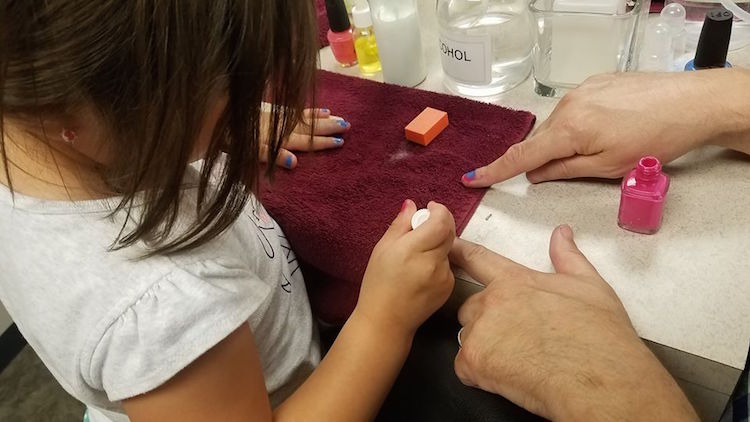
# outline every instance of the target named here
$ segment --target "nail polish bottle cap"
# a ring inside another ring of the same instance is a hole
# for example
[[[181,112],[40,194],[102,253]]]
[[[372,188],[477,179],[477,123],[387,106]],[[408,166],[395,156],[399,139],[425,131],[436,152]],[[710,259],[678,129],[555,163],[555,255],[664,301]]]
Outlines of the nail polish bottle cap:
[[[359,0],[352,10],[353,22],[355,27],[360,28],[367,28],[373,25],[370,10],[368,3],[364,0]]]
[[[349,30],[351,26],[345,4],[343,0],[325,0],[326,11],[329,22],[329,26],[332,32],[343,32]]]
[[[414,215],[412,216],[411,221],[411,225],[413,230],[415,230],[425,222],[429,219],[430,213],[429,209],[421,209],[416,211]]]
[[[726,65],[726,60],[731,36],[733,19],[733,13],[723,8],[716,8],[709,11],[706,15],[698,43],[694,63],[695,69],[718,68],[724,68]]]

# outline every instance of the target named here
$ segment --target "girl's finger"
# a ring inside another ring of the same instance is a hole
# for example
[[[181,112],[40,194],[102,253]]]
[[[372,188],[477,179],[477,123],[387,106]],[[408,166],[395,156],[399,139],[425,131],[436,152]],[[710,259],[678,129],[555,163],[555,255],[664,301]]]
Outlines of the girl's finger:
[[[284,146],[291,151],[316,151],[335,148],[341,148],[344,144],[344,139],[340,137],[332,137],[314,136],[311,141],[310,135],[296,134],[292,134],[287,142]]]
[[[293,153],[286,149],[282,148],[279,153],[276,159],[276,165],[288,169],[294,169],[297,165],[298,161],[296,156]]]
[[[289,169],[294,169],[297,165],[297,157],[293,153],[286,149],[282,148],[281,147],[274,163],[278,166]],[[261,163],[265,163],[269,160],[267,158],[268,150],[267,146],[261,146],[260,151],[259,158]]]
[[[431,202],[427,206],[430,212],[429,218],[420,226],[411,232],[409,236],[413,246],[417,250],[424,252],[431,251],[437,249],[437,254],[447,256],[451,248],[455,234],[455,224],[454,219],[449,210],[443,205]]]
[[[330,110],[327,108],[308,108],[304,110],[303,116],[307,122],[311,118],[319,118],[317,119],[328,118],[330,115]]]
[[[351,128],[351,124],[345,120],[335,116],[331,116],[327,118],[317,118],[314,123],[314,135],[325,136],[347,132]],[[311,134],[311,129],[309,124],[300,124],[293,132],[301,134]]]
[[[382,237],[381,242],[391,242],[399,238],[410,231],[411,231],[411,225],[410,221],[413,214],[416,212],[417,208],[415,204],[412,200],[408,199],[402,203],[400,211],[391,224],[386,232]]]

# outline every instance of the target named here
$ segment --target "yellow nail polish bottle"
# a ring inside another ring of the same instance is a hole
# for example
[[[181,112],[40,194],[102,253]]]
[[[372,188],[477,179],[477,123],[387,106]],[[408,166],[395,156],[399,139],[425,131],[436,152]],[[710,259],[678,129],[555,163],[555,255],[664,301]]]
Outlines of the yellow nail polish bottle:
[[[367,75],[371,75],[381,71],[381,65],[378,53],[377,45],[372,24],[369,6],[365,0],[359,0],[352,10],[353,22],[355,27],[354,38],[354,46],[361,73]]]

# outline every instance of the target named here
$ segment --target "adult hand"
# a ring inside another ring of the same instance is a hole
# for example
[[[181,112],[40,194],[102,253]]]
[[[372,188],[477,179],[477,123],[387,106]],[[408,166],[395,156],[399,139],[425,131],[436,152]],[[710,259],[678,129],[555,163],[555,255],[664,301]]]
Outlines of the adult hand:
[[[623,306],[614,292],[575,245],[570,227],[562,225],[553,232],[550,245],[550,256],[556,270],[554,274],[533,271],[477,245],[457,239],[451,253],[451,260],[487,287],[483,291],[470,297],[459,310],[458,317],[463,329],[461,333],[462,346],[455,360],[455,372],[463,383],[499,394],[532,412],[554,420],[696,420],[697,416],[676,383],[639,338]]]
[[[370,320],[381,321],[390,333],[404,333],[412,335],[427,318],[446,302],[453,288],[454,279],[448,258],[455,236],[455,227],[454,218],[445,206],[430,201],[427,207],[430,211],[429,219],[415,230],[411,228],[411,218],[417,209],[413,201],[407,200],[389,229],[375,247],[370,258],[363,280],[360,294],[355,313],[368,316]]]
[[[304,121],[298,125],[290,136],[283,144],[276,159],[276,165],[289,169],[295,168],[299,162],[293,151],[315,151],[342,147],[345,143],[342,134],[350,130],[351,124],[340,117],[331,115],[330,110],[325,109],[305,109],[304,114]],[[267,153],[267,148],[264,141],[261,145],[260,159],[265,160]],[[266,134],[266,129],[261,132]]]
[[[749,146],[747,131],[749,118],[745,101],[739,94],[750,85],[750,73],[744,70],[720,69],[695,72],[673,73],[625,73],[596,76],[588,79],[579,87],[563,97],[548,119],[540,125],[529,139],[513,146],[501,157],[489,165],[468,173],[461,180],[468,187],[486,187],[526,172],[529,182],[536,183],[550,180],[586,177],[619,178],[631,170],[642,156],[652,155],[667,163],[708,142],[733,148],[732,141],[741,138],[745,148]]]

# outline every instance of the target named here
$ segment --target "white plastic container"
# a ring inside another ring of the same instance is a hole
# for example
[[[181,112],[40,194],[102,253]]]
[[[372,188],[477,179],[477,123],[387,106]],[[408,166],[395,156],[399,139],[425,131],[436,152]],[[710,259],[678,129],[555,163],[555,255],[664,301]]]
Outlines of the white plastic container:
[[[384,82],[405,86],[413,87],[419,84],[425,79],[427,74],[422,46],[416,0],[369,0],[373,23],[383,75]]]

